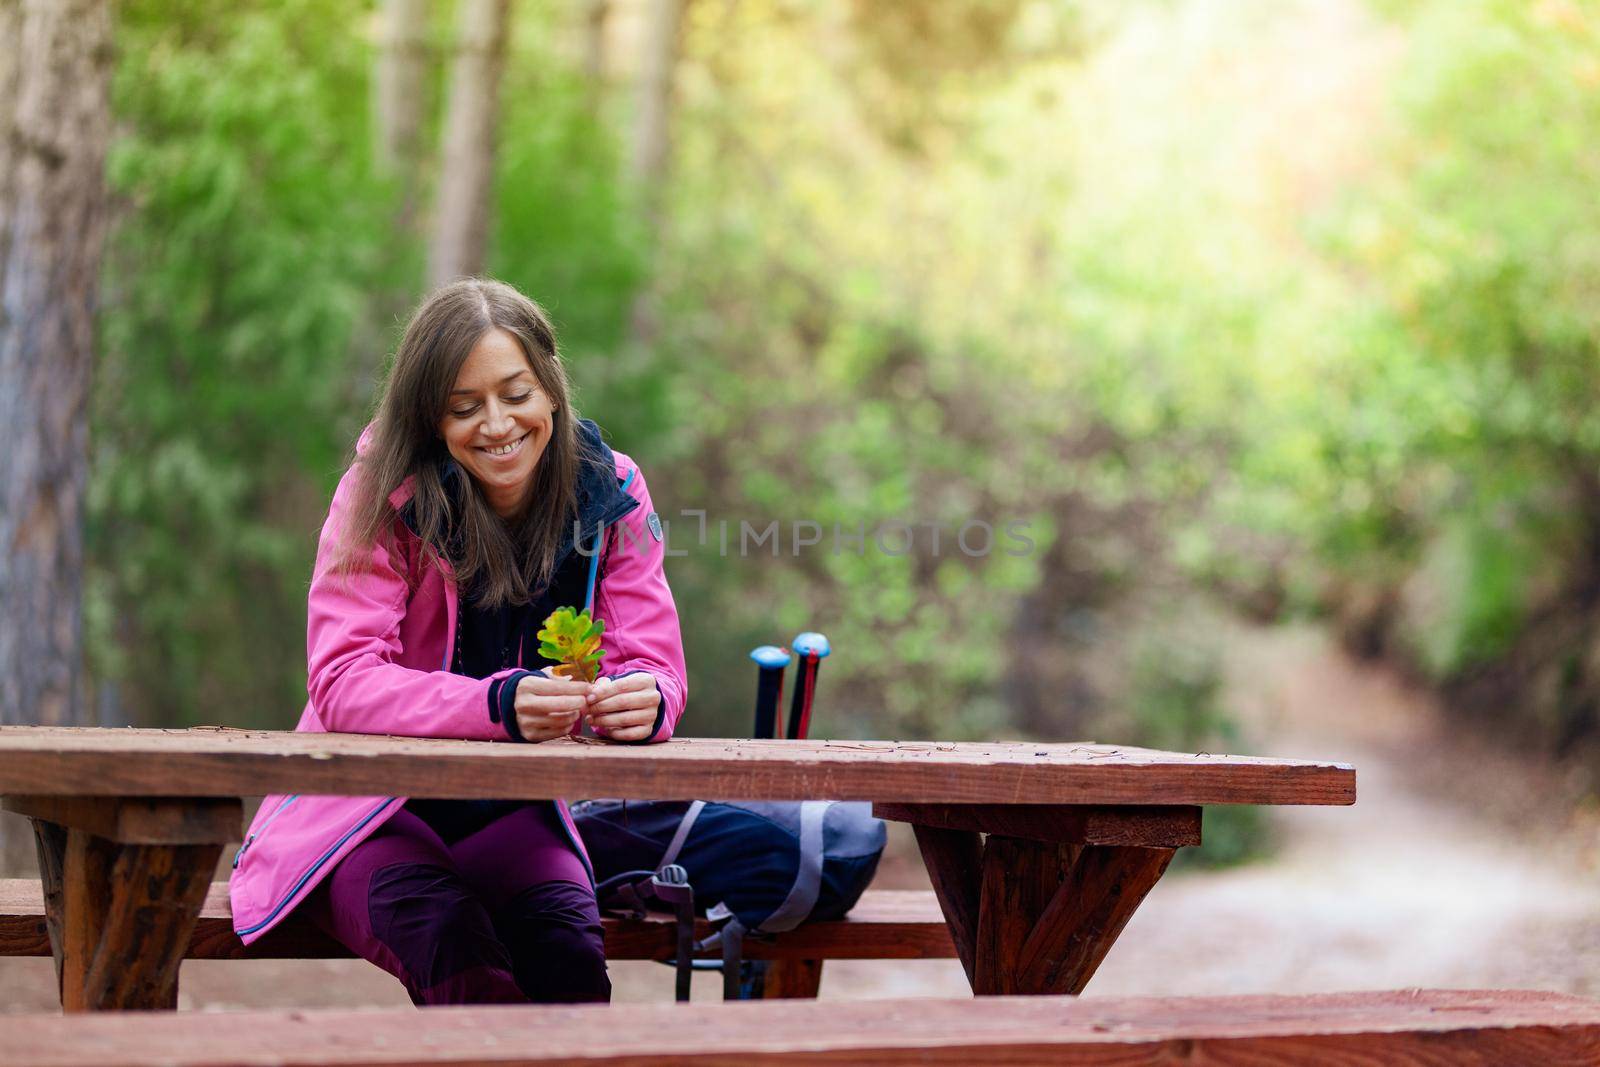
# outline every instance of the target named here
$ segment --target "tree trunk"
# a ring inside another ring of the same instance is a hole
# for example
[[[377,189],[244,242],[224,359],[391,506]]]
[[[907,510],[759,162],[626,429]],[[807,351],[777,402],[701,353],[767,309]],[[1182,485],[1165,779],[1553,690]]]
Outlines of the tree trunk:
[[[426,151],[423,138],[423,116],[427,113],[428,83],[432,57],[428,39],[432,0],[382,0],[372,81],[372,101],[374,160],[376,170],[395,181],[396,199],[392,224],[383,238],[383,254],[390,264],[407,266],[403,272],[397,269],[391,283],[374,292],[351,337],[349,370],[342,407],[347,432],[354,435],[367,420],[394,329],[415,301],[420,280],[409,269],[422,237],[422,212]]]
[[[664,190],[670,159],[671,138],[670,131],[675,73],[680,53],[682,25],[686,0],[650,0],[640,71],[631,160],[634,180],[640,193],[652,242],[659,245],[665,223]],[[648,284],[635,295],[630,312],[630,338],[636,349],[653,347],[660,328],[655,292]]]
[[[509,20],[509,0],[461,0],[458,42],[451,73],[439,184],[428,264],[428,283],[435,287],[483,270],[492,196],[499,92],[506,51]]]
[[[0,451],[0,723],[74,724],[93,718],[83,701],[81,670],[82,513],[88,462],[87,398],[95,335],[95,302],[105,217],[104,158],[110,129],[108,93],[112,20],[106,0],[0,0],[0,95],[0,421],[6,444]]]
[[[591,104],[598,105],[602,95],[606,73],[606,29],[611,7],[610,0],[581,0],[581,10],[583,22],[583,67],[587,89]]]
[[[397,180],[400,187],[398,230],[409,233],[416,225],[421,169],[421,122],[426,71],[426,36],[429,8],[428,0],[383,0],[377,61],[374,73],[375,158],[380,169]]]
[[[641,58],[636,119],[632,149],[633,172],[653,210],[659,202],[658,189],[666,174],[670,152],[670,123],[674,78],[679,55],[684,0],[651,0]]]

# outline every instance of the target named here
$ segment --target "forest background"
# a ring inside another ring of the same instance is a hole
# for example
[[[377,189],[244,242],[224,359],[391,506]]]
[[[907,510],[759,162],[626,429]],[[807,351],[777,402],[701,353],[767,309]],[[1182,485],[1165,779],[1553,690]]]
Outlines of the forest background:
[[[1600,196],[1600,10],[1581,0],[1384,0],[1311,3],[781,0],[243,0],[225,7],[177,0],[72,1],[103,27],[85,62],[105,80],[103,247],[92,266],[88,373],[44,378],[51,396],[76,389],[82,496],[81,620],[40,628],[21,596],[0,609],[5,625],[81,640],[83,669],[0,701],[7,720],[290,727],[304,700],[304,602],[316,532],[406,313],[432,281],[478,270],[522,288],[552,312],[582,410],[642,464],[680,556],[669,563],[695,690],[689,733],[732,736],[748,731],[753,646],[825,630],[836,648],[823,675],[817,730],[830,736],[1089,739],[1190,750],[1252,750],[1223,696],[1221,663],[1233,625],[1312,620],[1442,694],[1450,716],[1562,763],[1575,798],[1592,794],[1600,727]],[[6,45],[0,111],[14,129],[0,194],[22,182],[27,69],[50,58]],[[960,552],[956,532],[970,522],[1025,523],[1031,551]],[[779,550],[716,551],[716,524],[776,522]],[[1219,860],[1253,848],[1253,825],[1207,827]],[[0,334],[0,386],[22,381],[16,315]],[[893,519],[914,524],[911,551],[887,551],[871,534]],[[0,0],[0,29],[21,27],[42,5]],[[28,252],[3,225],[13,283]],[[794,522],[816,522],[820,542],[796,549]],[[686,511],[704,511],[713,536],[701,546]],[[5,423],[30,416],[21,385]],[[869,535],[836,551],[833,528]]]

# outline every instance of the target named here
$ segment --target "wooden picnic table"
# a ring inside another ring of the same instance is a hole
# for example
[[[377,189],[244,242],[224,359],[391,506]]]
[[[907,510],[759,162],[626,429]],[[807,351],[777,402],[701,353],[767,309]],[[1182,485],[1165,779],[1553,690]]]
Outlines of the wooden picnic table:
[[[1200,753],[1184,754],[1097,744],[681,739],[650,746],[613,745],[579,739],[523,745],[432,739],[199,728],[187,730],[0,727],[0,798],[34,823],[63,1006],[69,1010],[174,1007],[179,965],[223,846],[242,835],[242,797],[286,793],[454,798],[577,798],[871,801],[878,816],[911,824],[965,971],[976,993],[1078,993],[1180,846],[1199,844],[1202,806],[1211,804],[1346,805],[1355,801],[1355,771],[1346,764]]]

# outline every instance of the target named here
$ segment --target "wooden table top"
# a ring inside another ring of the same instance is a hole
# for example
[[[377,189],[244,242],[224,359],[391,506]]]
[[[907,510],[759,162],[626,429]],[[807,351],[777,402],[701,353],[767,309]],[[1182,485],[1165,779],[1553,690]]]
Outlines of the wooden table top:
[[[1200,805],[1208,804],[1347,805],[1355,802],[1355,770],[1344,763],[1199,753],[1187,754],[1090,743],[988,743],[825,740],[744,740],[681,738],[657,745],[626,746],[581,739],[522,744],[383,736],[238,730],[210,727],[176,730],[0,726],[0,795],[83,796],[248,796],[277,793],[513,799],[612,797],[635,799],[778,800],[818,799],[957,804]]]

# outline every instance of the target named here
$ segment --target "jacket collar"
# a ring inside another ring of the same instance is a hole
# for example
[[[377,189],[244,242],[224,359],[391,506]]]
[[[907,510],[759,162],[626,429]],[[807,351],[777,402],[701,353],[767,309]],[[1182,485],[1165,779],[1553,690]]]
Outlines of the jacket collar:
[[[602,439],[598,426],[592,420],[580,419],[577,426],[580,443],[580,459],[577,492],[578,528],[586,538],[592,529],[598,537],[604,528],[634,510],[639,502],[623,490],[623,481],[617,475],[615,455]],[[557,555],[558,566],[572,548],[572,532],[570,528],[564,532],[562,543]]]

